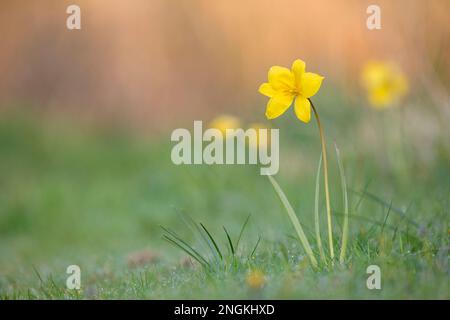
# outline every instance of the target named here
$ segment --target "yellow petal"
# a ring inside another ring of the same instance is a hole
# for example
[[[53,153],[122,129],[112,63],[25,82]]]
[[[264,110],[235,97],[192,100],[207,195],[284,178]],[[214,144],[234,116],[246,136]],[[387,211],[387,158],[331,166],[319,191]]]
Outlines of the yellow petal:
[[[268,97],[273,97],[276,93],[276,92],[269,83],[263,83],[259,88],[259,92],[264,95]]]
[[[272,87],[275,91],[286,90],[290,90],[294,88],[295,88],[295,81],[294,76],[290,70],[284,67],[276,66],[274,66],[269,69],[268,76],[269,83],[270,83]]]
[[[308,98],[316,94],[320,88],[321,85],[324,78],[324,77],[321,76],[317,74],[309,72],[305,72],[302,76],[301,80],[300,91],[301,95],[306,98]]]
[[[294,107],[295,113],[298,118],[299,119],[307,124],[310,120],[311,116],[311,106],[309,100],[306,98],[301,96],[297,96]]]
[[[267,107],[266,110],[266,117],[269,119],[273,119],[278,117],[284,113],[290,106],[291,105],[294,98],[293,94],[288,94],[278,93],[268,101]]]
[[[298,59],[294,61],[292,65],[291,70],[294,75],[295,79],[295,84],[297,89],[300,89],[302,75],[304,74],[306,66],[304,61]]]

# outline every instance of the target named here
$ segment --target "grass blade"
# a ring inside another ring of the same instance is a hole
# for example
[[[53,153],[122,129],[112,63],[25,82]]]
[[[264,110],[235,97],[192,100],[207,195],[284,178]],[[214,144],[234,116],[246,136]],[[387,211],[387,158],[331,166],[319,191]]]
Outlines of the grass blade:
[[[261,240],[261,236],[259,236],[255,246],[250,255],[250,259],[251,258],[255,255],[254,254],[256,251]]]
[[[235,250],[229,234],[226,228],[223,225],[223,228],[226,234],[230,248],[233,256],[235,255]]]
[[[204,267],[207,265],[209,266],[209,264],[205,261],[205,262],[201,261],[197,256],[184,247],[179,243],[173,239],[166,235],[163,235],[163,239],[167,241],[175,246],[179,248],[187,254],[198,262]],[[204,263],[206,262],[206,264]]]
[[[322,244],[320,232],[319,211],[319,203],[320,181],[320,175],[322,160],[322,156],[321,154],[319,161],[316,177],[315,199],[315,208],[314,212],[315,216],[315,233],[317,244],[321,258],[324,263],[326,263],[326,259]]]
[[[299,221],[295,213],[286,196],[279,185],[271,175],[267,175],[276,192],[281,201],[284,206],[293,225],[298,235],[302,245],[308,256],[313,266],[317,268],[317,261],[312,250],[310,245],[306,237]]]
[[[392,201],[391,199],[390,205],[388,209],[387,213],[384,219],[383,224],[381,228],[381,232],[379,233],[383,234],[385,226],[390,215],[391,210],[392,206]]]
[[[178,245],[179,247],[182,244],[194,253],[196,256],[207,264],[209,265],[205,258],[202,257],[200,253],[199,253],[190,245],[182,239],[173,231],[172,231],[169,229],[162,226],[160,226],[164,231],[173,237],[176,241],[175,241]]]
[[[342,193],[343,197],[344,209],[344,219],[342,231],[342,239],[340,257],[340,263],[343,264],[345,260],[348,238],[348,222],[349,218],[348,197],[346,179],[344,170],[343,165],[341,161],[340,152],[336,142],[334,143],[336,152],[339,171],[341,182]]]
[[[249,214],[244,223],[240,231],[237,241],[235,245],[235,251],[237,252],[240,241],[244,231],[248,223],[251,216],[251,214]]]
[[[391,204],[386,202],[376,195],[367,191],[360,192],[360,191],[350,189],[350,191],[362,197],[366,196],[373,201],[387,208],[391,207],[391,211],[397,214],[402,217],[405,221],[417,228],[419,228],[420,227],[418,223],[406,215],[409,209],[409,206],[405,211],[395,207]]]
[[[183,221],[192,231],[197,232],[200,237],[200,240],[203,240],[202,244],[204,243],[211,252],[213,257],[215,258],[217,262],[219,261],[219,257],[211,242],[200,227],[191,217],[187,215],[183,215],[182,218]]]
[[[209,238],[212,242],[221,260],[223,260],[223,256],[216,242],[204,225],[201,222],[200,225],[206,233],[207,234]]]

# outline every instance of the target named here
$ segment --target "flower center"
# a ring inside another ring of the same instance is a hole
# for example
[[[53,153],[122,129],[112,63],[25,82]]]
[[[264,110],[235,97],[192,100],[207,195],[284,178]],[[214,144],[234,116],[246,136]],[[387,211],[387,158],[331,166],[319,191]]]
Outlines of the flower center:
[[[297,95],[295,96],[299,95],[299,90],[296,88],[292,88],[288,90],[288,93],[293,95]]]

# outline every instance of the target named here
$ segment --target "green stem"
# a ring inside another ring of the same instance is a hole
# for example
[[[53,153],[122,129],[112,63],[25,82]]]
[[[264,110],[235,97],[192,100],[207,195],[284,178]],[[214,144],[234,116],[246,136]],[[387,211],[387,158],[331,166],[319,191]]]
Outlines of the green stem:
[[[321,141],[323,161],[324,167],[323,165],[324,175],[325,194],[327,217],[328,231],[328,235],[330,254],[332,265],[334,262],[334,252],[332,232],[332,228],[331,211],[329,191],[328,174],[328,165],[326,147],[325,139],[322,126],[320,120],[319,116],[314,105],[311,100],[308,98],[315,116],[319,130],[320,137]]]
[[[345,261],[345,258],[348,239],[348,235],[349,229],[348,225],[349,211],[348,201],[347,186],[344,169],[343,165],[340,158],[340,152],[338,147],[335,142],[335,146],[341,181],[341,185],[343,197],[344,211],[344,218],[342,234],[342,240],[340,256],[340,262],[342,265]]]
[[[317,245],[319,250],[320,256],[323,262],[326,264],[326,259],[322,244],[320,232],[319,210],[319,204],[320,182],[320,175],[322,159],[322,155],[321,155],[319,160],[319,164],[317,169],[316,178],[315,200],[315,206],[314,210],[315,218],[315,229]]]

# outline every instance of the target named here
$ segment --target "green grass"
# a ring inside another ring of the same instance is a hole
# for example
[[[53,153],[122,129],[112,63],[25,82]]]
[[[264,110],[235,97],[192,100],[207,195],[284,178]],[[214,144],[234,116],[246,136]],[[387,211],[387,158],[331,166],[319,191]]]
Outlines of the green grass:
[[[170,133],[157,136],[139,135],[117,128],[94,129],[63,119],[44,120],[22,115],[4,115],[0,121],[0,298],[99,298],[187,298],[281,298],[292,299],[315,298],[449,298],[448,237],[450,159],[444,130],[432,150],[433,157],[425,161],[420,157],[417,142],[413,137],[404,137],[401,144],[386,145],[380,135],[371,145],[360,131],[363,121],[375,121],[372,114],[348,109],[340,113],[331,108],[321,113],[329,143],[331,184],[330,188],[333,213],[335,251],[339,258],[344,218],[344,208],[339,170],[332,143],[335,138],[339,145],[349,191],[349,235],[345,263],[313,269],[283,208],[267,177],[260,176],[257,166],[174,166],[170,160]],[[287,115],[273,124],[281,129],[281,168],[277,178],[299,219],[316,256],[320,260],[314,228],[315,181],[320,149],[316,125],[312,122],[307,127]],[[191,264],[181,261],[188,255],[165,239],[166,233],[160,226],[169,229],[196,250],[214,267],[207,268],[193,259]],[[66,267],[72,264],[80,265],[82,274],[82,289],[78,292],[65,289]],[[382,290],[367,290],[366,285],[366,267],[372,264],[380,265],[382,275]],[[260,269],[266,274],[266,284],[260,291],[248,288],[245,280],[249,270]],[[144,257],[149,252],[159,257],[133,267],[127,261],[133,252]],[[325,210],[321,193],[320,216],[322,243],[327,242]],[[190,216],[197,226],[188,227],[180,216]],[[241,236],[242,228],[249,214],[250,218]],[[318,106],[336,103],[322,101]],[[327,246],[322,246],[328,257]]]

